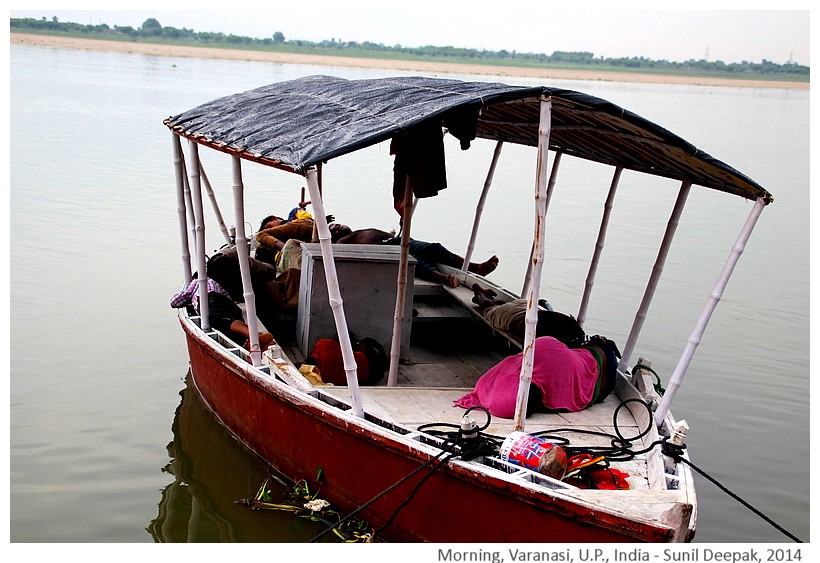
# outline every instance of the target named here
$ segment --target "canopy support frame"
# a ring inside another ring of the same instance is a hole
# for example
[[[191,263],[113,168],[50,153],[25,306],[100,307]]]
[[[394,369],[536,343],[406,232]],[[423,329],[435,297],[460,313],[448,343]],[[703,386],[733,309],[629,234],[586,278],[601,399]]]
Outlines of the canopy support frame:
[[[551,172],[547,186],[544,205],[544,217],[546,216],[557,179],[560,164],[562,155],[562,151],[556,151]],[[535,239],[533,239],[533,244],[531,248],[530,256],[521,291],[522,296],[528,293],[533,273],[534,256],[536,251],[535,246]],[[546,170],[546,162],[543,169]],[[542,237],[545,235],[542,232]]]
[[[199,165],[200,167],[200,174],[204,183],[205,188],[211,202],[216,218],[217,222],[225,240],[230,245],[232,244],[231,237],[226,226],[211,184],[200,161]]]
[[[232,156],[232,186],[234,198],[234,216],[236,224],[236,252],[239,263],[242,282],[246,314],[246,323],[248,327],[250,344],[249,349],[253,365],[258,366],[262,365],[261,350],[260,344],[254,291],[251,279],[249,256],[249,247],[245,232],[244,209],[244,187],[242,177],[241,159],[237,156]]]
[[[540,105],[540,117],[539,121],[535,195],[536,216],[535,221],[533,255],[531,260],[532,266],[532,275],[528,284],[526,317],[522,359],[514,420],[514,430],[523,431],[525,425],[526,411],[533,368],[534,360],[538,300],[544,253],[545,217],[548,197],[547,182],[547,174],[551,125],[552,102],[550,98],[542,98]],[[549,183],[553,186],[557,168],[554,164]],[[559,152],[555,160],[559,160]]]
[[[487,196],[492,183],[495,171],[504,142],[499,139],[496,144],[490,165],[485,180],[483,188],[476,207],[473,225],[469,241],[464,256],[462,271],[467,271],[470,263],[475,246],[480,222],[484,209]]]
[[[408,269],[410,233],[413,213],[415,209],[414,197],[409,174],[405,183],[405,189],[403,201],[402,227],[400,245],[400,256],[397,280],[396,302],[394,312],[394,318],[391,341],[390,362],[387,385],[392,388],[398,385],[398,367],[401,351],[402,330],[404,319],[404,306],[408,283]]]
[[[666,390],[654,414],[656,426],[661,426],[667,414],[673,399],[681,384],[713,313],[722,297],[736,265],[745,249],[747,243],[763,209],[767,204],[763,198],[758,198],[748,216],[724,266],[701,314],[689,338],[686,346],[671,377]]]
[[[333,315],[343,359],[343,364],[350,396],[352,412],[355,416],[363,418],[364,414],[358,380],[356,363],[344,310],[341,292],[332,249],[331,236],[328,225],[319,183],[318,174],[316,167],[310,167],[306,173],[306,178],[312,206],[315,213],[314,221],[318,231],[318,238],[321,251],[327,286],[329,302]]]
[[[585,288],[577,317],[577,321],[582,328],[584,324],[587,316],[588,306],[598,267],[605,243],[606,236],[616,194],[623,168],[622,166],[617,166],[615,170],[606,201],[604,205],[604,211],[602,217],[598,236],[585,283]]]
[[[175,179],[177,198],[177,211],[180,234],[181,255],[183,274],[183,278],[186,285],[192,281],[191,260],[189,239],[187,229],[188,229],[187,210],[185,191],[187,186],[186,182],[183,151],[181,145],[181,138],[172,132],[173,159],[175,174]]]
[[[625,372],[641,331],[664,268],[669,251],[692,184],[691,180],[685,179],[682,183],[659,250],[641,302],[625,345],[622,351],[622,355],[618,367],[621,372]]]
[[[190,188],[194,219],[195,242],[198,279],[200,326],[206,333],[210,330],[206,257],[204,215],[201,190],[198,146],[197,142],[189,142],[189,155],[192,166],[190,168]]]

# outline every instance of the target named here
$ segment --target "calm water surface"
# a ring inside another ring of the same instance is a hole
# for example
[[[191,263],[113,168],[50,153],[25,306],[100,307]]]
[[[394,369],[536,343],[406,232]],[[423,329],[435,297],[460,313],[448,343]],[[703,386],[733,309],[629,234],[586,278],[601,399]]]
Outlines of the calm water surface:
[[[354,78],[386,76],[388,71],[185,59],[11,46],[10,331],[10,537],[12,542],[305,542],[319,531],[315,524],[273,512],[253,512],[233,502],[254,495],[268,471],[233,441],[186,388],[187,356],[182,333],[167,300],[181,283],[170,136],[161,119],[216,97],[285,79],[320,73]],[[777,201],[765,211],[708,330],[672,409],[691,426],[689,444],[694,463],[799,538],[809,541],[809,93],[803,91],[560,81],[553,84],[601,96],[659,123],[754,178],[773,192]],[[667,380],[749,210],[750,203],[694,189],[635,355],[646,355]],[[587,326],[622,343],[631,322],[608,326],[613,311],[636,311],[678,186],[625,173],[614,213],[628,216],[628,228],[611,231],[595,287],[617,281],[623,294],[594,295]],[[548,225],[548,266],[542,291],[561,310],[575,312],[611,173],[564,159]],[[530,216],[520,219],[534,184],[532,153],[505,146],[488,206],[494,208],[486,223],[499,238],[479,239],[475,257],[497,254],[503,259],[494,280],[518,290],[527,255],[514,242],[528,235]],[[324,169],[328,211],[355,227],[395,228],[388,190],[373,192],[373,186],[389,185],[392,163],[385,146],[376,146],[349,162],[332,162]],[[447,165],[471,170],[433,201],[422,202],[414,235],[462,250],[475,203],[461,186],[482,184],[492,146],[463,152],[451,146]],[[781,542],[786,537],[702,478],[697,542]],[[245,203],[249,222],[286,209],[298,199],[299,177],[247,167],[244,182],[251,190]],[[206,154],[204,164],[227,216],[231,215],[229,165]],[[211,221],[209,251],[222,244]],[[465,77],[525,84],[517,78]],[[560,234],[574,224],[588,227]]]

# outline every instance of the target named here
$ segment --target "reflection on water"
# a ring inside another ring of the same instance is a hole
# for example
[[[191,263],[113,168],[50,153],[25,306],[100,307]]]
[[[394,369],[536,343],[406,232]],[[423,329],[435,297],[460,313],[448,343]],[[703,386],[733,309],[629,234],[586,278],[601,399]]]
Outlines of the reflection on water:
[[[273,511],[252,511],[233,502],[255,496],[269,469],[230,437],[198,401],[192,387],[178,397],[188,360],[179,325],[167,302],[180,285],[180,255],[170,136],[161,119],[222,95],[314,73],[359,78],[395,75],[394,71],[157,57],[12,45],[10,56],[10,387],[10,538],[16,542],[278,541],[303,542],[314,536],[313,523]],[[690,453],[698,465],[796,535],[808,540],[810,506],[809,281],[809,95],[803,91],[631,84],[611,82],[550,81],[551,85],[592,93],[654,120],[754,178],[773,192],[777,200],[763,215],[693,361],[672,411],[690,424]],[[751,206],[704,190],[692,190],[637,349],[667,381]],[[622,343],[643,291],[679,187],[624,172],[587,322],[596,331]],[[612,173],[564,158],[547,225],[548,268],[542,290],[557,309],[575,312]],[[475,255],[503,257],[492,281],[519,291],[529,255],[530,211],[535,149],[507,146],[498,165]],[[396,228],[391,191],[392,163],[387,146],[378,145],[325,166],[326,208],[355,227]],[[414,235],[459,250],[466,246],[477,191],[484,183],[493,145],[477,143],[468,151],[448,148],[449,189],[419,206]],[[700,480],[697,542],[784,541],[784,537],[705,480]],[[254,221],[294,203],[303,184],[299,177],[246,166],[246,215]],[[202,151],[203,162],[224,212],[232,203],[230,168],[216,151]],[[206,218],[209,252],[223,243],[210,212]],[[454,76],[450,76],[531,85],[529,78]],[[173,461],[163,473],[169,439]]]
[[[157,543],[192,542],[307,542],[324,530],[323,525],[298,517],[291,513],[266,510],[253,510],[235,502],[253,497],[272,470],[240,444],[218,421],[202,400],[192,383],[189,372],[172,425],[173,439],[167,446],[170,462],[162,469],[174,478],[161,492],[156,518],[149,523],[147,530]],[[286,483],[282,479],[282,497],[271,502],[285,502]],[[325,534],[324,541],[333,541],[333,534]]]

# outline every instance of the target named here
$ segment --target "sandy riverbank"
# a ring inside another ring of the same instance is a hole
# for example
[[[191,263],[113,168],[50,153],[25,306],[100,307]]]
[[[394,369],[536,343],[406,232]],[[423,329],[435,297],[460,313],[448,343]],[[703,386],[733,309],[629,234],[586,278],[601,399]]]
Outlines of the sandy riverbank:
[[[32,34],[10,33],[10,43],[14,44],[86,50],[98,50],[182,58],[206,58],[281,63],[378,68],[393,70],[445,73],[480,74],[550,79],[703,85],[714,86],[768,88],[809,89],[809,82],[766,81],[648,74],[591,70],[543,69],[411,61],[292,54],[197,47],[146,44],[140,43],[72,38]]]

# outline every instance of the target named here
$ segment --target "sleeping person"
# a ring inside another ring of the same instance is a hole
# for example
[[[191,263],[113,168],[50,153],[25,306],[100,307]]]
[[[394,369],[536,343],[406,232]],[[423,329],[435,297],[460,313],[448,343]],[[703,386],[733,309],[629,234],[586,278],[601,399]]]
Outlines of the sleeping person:
[[[535,339],[532,377],[527,408],[527,416],[536,412],[577,412],[604,400],[614,389],[616,371],[620,354],[616,345],[610,340],[597,336],[591,337],[579,347],[571,348],[553,337],[545,336]],[[514,419],[523,352],[504,359],[481,376],[472,392],[454,401],[455,405],[466,409],[476,406],[484,406],[493,416]]]

